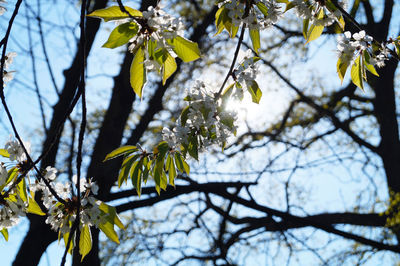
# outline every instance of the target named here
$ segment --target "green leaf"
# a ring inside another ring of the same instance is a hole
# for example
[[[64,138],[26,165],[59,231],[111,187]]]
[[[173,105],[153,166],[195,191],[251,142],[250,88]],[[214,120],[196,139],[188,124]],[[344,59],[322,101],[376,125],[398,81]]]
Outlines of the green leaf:
[[[80,233],[79,246],[79,252],[81,255],[82,256],[81,261],[82,262],[85,256],[89,253],[92,248],[92,239],[90,230],[89,226],[85,225],[82,229]]]
[[[65,246],[66,248],[68,244],[68,240],[70,232],[69,231],[63,234],[63,238]],[[69,246],[68,253],[71,254],[72,254],[72,252],[74,245],[74,240],[72,239]]]
[[[166,169],[168,170],[169,178],[169,182],[172,186],[176,186],[175,185],[174,181],[177,175],[175,166],[173,156],[170,154],[169,153],[166,162]]]
[[[34,199],[34,194],[31,195],[33,196],[29,198],[28,209],[27,207],[27,212],[30,213],[42,216],[46,215],[47,214],[43,212],[37,203]]]
[[[160,188],[164,190],[165,191],[167,187],[168,183],[166,174],[164,170],[162,170],[161,181]]]
[[[105,22],[113,20],[117,20],[127,18],[129,18],[129,15],[121,10],[119,6],[112,6],[107,8],[103,9],[96,10],[93,12],[87,15],[87,16],[91,17],[95,17],[104,19]],[[129,7],[125,6],[125,8],[130,14],[131,15],[137,17],[142,17],[142,13],[139,11]]]
[[[262,96],[262,92],[259,87],[256,81],[252,80],[248,82],[246,82],[247,88],[248,86],[248,91],[249,91],[252,97],[252,100],[253,102],[258,104]]]
[[[130,39],[134,37],[138,33],[139,27],[135,22],[127,22],[116,27],[111,33],[107,41],[102,47],[109,48],[115,48],[123,45],[129,42]]]
[[[225,27],[225,24],[231,20],[229,16],[228,15],[229,10],[224,7],[226,6],[222,6],[216,13],[215,17],[215,21],[217,30],[216,34],[213,36],[215,36],[221,33]]]
[[[108,154],[106,156],[103,162],[108,160],[113,159],[120,156],[135,152],[139,150],[136,146],[122,146],[114,150]]]
[[[130,70],[130,83],[135,93],[141,98],[142,98],[142,90],[144,85],[146,81],[146,72],[144,63],[145,57],[142,47],[139,47],[132,62]]]
[[[174,154],[176,167],[177,167],[179,171],[183,173],[184,172],[189,175],[190,171],[190,167],[189,166],[184,160],[181,154],[177,152]]]
[[[265,17],[269,16],[268,15],[268,9],[262,2],[258,2],[256,5],[261,12],[262,12]]]
[[[307,32],[307,36],[306,38],[307,42],[305,43],[308,43],[320,37],[323,31],[325,26],[321,25],[316,25],[312,24]],[[324,16],[324,12],[322,8],[321,9],[317,17],[318,19],[322,19]]]
[[[198,161],[198,142],[197,135],[190,135],[188,139],[189,143],[187,148],[189,155]]]
[[[109,239],[118,244],[120,243],[118,237],[117,233],[115,232],[113,224],[108,221],[101,223],[98,225],[99,228]]]
[[[200,51],[196,42],[193,42],[184,38],[180,36],[178,36],[173,39],[168,41],[173,47],[173,50],[178,56],[180,58],[185,62],[188,62],[193,61],[199,58],[200,58]]]
[[[172,57],[167,51],[167,58],[164,63],[163,68],[163,85],[165,85],[166,80],[176,71],[177,67],[177,65],[174,57]]]
[[[10,155],[9,154],[7,150],[5,149],[0,149],[0,156],[2,156],[8,158],[9,158]]]
[[[22,200],[22,201],[26,202],[28,198],[26,185],[25,178],[22,178],[19,182],[16,187],[17,187],[17,193]]]
[[[364,63],[365,61],[364,65],[368,71],[374,75],[379,77],[379,75],[376,70],[374,66],[370,63],[370,59],[371,59],[369,54],[368,51],[364,50],[363,53],[364,59]]]
[[[348,66],[349,68],[349,63],[347,61],[343,61],[341,57],[340,56],[337,62],[337,72],[339,77],[341,81],[342,84],[343,82],[343,80],[346,73]]]
[[[399,42],[395,42],[396,52],[399,57],[400,57],[400,42],[398,41]]]
[[[6,242],[7,241],[8,241],[9,236],[7,228],[4,228],[1,230],[0,231],[3,236]]]
[[[303,22],[303,28],[302,32],[305,39],[307,39],[307,35],[309,23],[309,19],[304,19]]]
[[[130,173],[132,184],[136,189],[138,195],[140,198],[141,193],[141,189],[142,177],[141,179],[142,174],[143,162],[144,158],[141,158],[140,160],[134,163],[131,169]]]
[[[124,181],[126,181],[131,168],[133,163],[141,156],[139,154],[135,154],[135,155],[130,156],[125,159],[122,164],[118,178],[118,186],[120,187]]]
[[[253,46],[254,51],[258,54],[258,50],[260,49],[260,33],[258,29],[251,29],[250,31],[250,35]]]
[[[351,69],[351,78],[353,82],[355,85],[363,90],[364,89],[363,84],[362,75],[361,56],[362,55],[359,55],[353,64],[352,68]]]
[[[99,209],[105,213],[108,214],[107,218],[109,222],[116,225],[121,229],[125,229],[125,228],[122,222],[119,218],[115,207],[109,205],[104,203],[105,202],[101,202]]]
[[[189,110],[190,106],[189,105],[185,107],[182,111],[180,116],[181,118],[181,125],[184,126],[185,126],[188,118]]]

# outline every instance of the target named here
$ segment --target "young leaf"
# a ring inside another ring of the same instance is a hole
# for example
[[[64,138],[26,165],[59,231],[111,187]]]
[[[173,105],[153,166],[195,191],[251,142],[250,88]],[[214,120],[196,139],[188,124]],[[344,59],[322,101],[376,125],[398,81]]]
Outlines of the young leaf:
[[[215,21],[217,30],[216,34],[213,36],[215,36],[221,33],[225,27],[226,21],[227,23],[230,19],[230,17],[228,15],[229,10],[222,6],[216,13],[215,17]]]
[[[82,229],[80,233],[79,246],[79,252],[81,255],[82,256],[81,261],[82,262],[85,256],[89,253],[92,248],[92,241],[91,234],[89,226],[85,225]]]
[[[248,91],[249,91],[252,97],[252,100],[253,102],[258,104],[262,96],[262,92],[259,87],[256,81],[252,80],[248,82],[247,83]]]
[[[138,195],[140,198],[141,192],[141,186],[142,178],[141,180],[143,163],[143,159],[142,157],[139,161],[135,162],[131,168],[130,174],[131,178],[132,184],[136,189]]]
[[[4,228],[1,230],[0,231],[3,236],[6,242],[7,241],[8,241],[9,236],[7,228]]]
[[[250,31],[250,35],[253,46],[254,51],[258,54],[258,51],[260,47],[260,34],[259,29],[251,29]]]
[[[103,162],[108,160],[113,159],[117,157],[138,151],[138,148],[135,146],[123,146],[114,150],[108,154],[106,156]]]
[[[146,81],[146,74],[145,65],[143,64],[145,57],[144,52],[141,46],[137,51],[131,65],[130,72],[130,83],[135,93],[141,98],[142,98],[142,90],[144,85]]]
[[[189,143],[188,147],[187,148],[189,155],[198,161],[198,140],[197,135],[190,135],[188,139]]]
[[[182,111],[180,116],[181,118],[181,125],[184,126],[185,126],[188,118],[189,110],[190,106],[189,105],[185,107]]]
[[[34,194],[31,195],[33,196],[29,198],[29,204],[28,202],[27,212],[30,213],[42,216],[46,215],[47,214],[43,212],[37,203],[34,199]]]
[[[103,202],[102,202],[99,207],[100,210],[109,215],[106,217],[109,222],[116,225],[121,229],[125,229],[124,225],[123,224],[119,218],[117,213],[115,207],[108,205]]]
[[[180,36],[178,36],[168,42],[173,46],[173,50],[178,56],[180,58],[185,62],[188,62],[193,61],[199,58],[200,58],[200,51],[196,42],[193,42],[184,38]]]
[[[5,149],[0,149],[0,156],[2,156],[8,158],[9,158],[10,155],[9,154],[7,150]]]
[[[113,20],[117,20],[127,18],[129,18],[129,15],[121,10],[119,6],[112,6],[107,8],[103,9],[96,10],[93,12],[87,15],[87,16],[91,17],[95,17],[104,19],[105,22]],[[129,13],[132,16],[138,17],[142,17],[142,13],[139,11],[129,7],[125,6],[125,8]]]
[[[307,42],[305,43],[308,43],[316,39],[321,36],[322,33],[324,29],[324,26],[322,25],[318,25],[312,24],[309,29],[307,33],[307,39],[306,37]],[[321,9],[317,17],[318,19],[322,19],[324,17],[324,13],[323,9]]]
[[[268,9],[262,2],[258,2],[256,5],[261,12],[262,12],[265,17],[269,16],[268,15]]]
[[[106,43],[104,43],[102,47],[109,48],[115,48],[123,45],[129,42],[130,39],[134,37],[137,33],[139,29],[139,26],[134,22],[127,22],[116,27],[111,33]]]
[[[374,66],[370,63],[370,59],[371,59],[369,54],[365,49],[363,52],[364,60],[364,64],[367,70],[374,75],[379,77],[379,75],[376,70]]]
[[[124,161],[123,161],[118,178],[118,186],[120,187],[124,181],[126,181],[131,168],[133,163],[141,156],[138,154],[127,157]]]
[[[176,71],[177,67],[177,65],[174,57],[171,56],[169,52],[165,50],[165,58],[163,66],[163,85],[165,85],[166,80]]]
[[[343,61],[341,57],[340,56],[337,62],[337,72],[339,77],[341,81],[342,84],[343,82],[343,80],[346,72],[349,65],[350,64],[346,61]]]
[[[169,183],[173,186],[175,186],[174,181],[177,175],[175,166],[173,157],[170,153],[167,158],[166,165],[167,171],[168,169],[169,179]]]
[[[361,56],[362,55],[359,55],[353,64],[351,71],[351,78],[353,82],[355,85],[363,90],[364,89],[363,84],[362,75]]]
[[[189,165],[185,162],[180,153],[176,152],[174,155],[175,159],[175,162],[176,166],[181,173],[186,172],[189,176],[190,170],[190,169]]]
[[[118,244],[120,243],[118,237],[117,233],[115,232],[113,224],[108,221],[104,222],[106,223],[100,223],[98,226],[99,228],[109,239]]]

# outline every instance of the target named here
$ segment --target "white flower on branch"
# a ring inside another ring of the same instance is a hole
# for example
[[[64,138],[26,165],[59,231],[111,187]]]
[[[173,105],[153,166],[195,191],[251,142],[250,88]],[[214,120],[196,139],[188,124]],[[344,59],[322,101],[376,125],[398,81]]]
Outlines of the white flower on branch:
[[[10,156],[9,159],[12,161],[17,160],[15,161],[21,162],[26,160],[27,158],[26,154],[25,154],[24,150],[18,141],[19,140],[14,139],[10,139],[10,140],[6,142],[5,147]],[[27,142],[23,141],[23,143],[29,155],[30,151],[30,148],[31,146],[29,142]]]

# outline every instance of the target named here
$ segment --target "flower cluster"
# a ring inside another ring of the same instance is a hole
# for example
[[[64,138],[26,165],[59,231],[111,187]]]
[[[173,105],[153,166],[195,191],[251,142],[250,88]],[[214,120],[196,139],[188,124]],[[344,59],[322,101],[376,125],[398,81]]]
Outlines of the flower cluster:
[[[323,1],[312,1],[308,2],[301,0],[295,0],[291,2],[295,8],[295,12],[297,16],[303,19],[308,19],[310,24],[318,26],[329,26],[336,22],[339,22],[340,18],[341,18],[342,14],[337,8],[333,11],[325,10],[325,6],[320,3]],[[345,9],[346,2],[337,3]],[[320,15],[322,11],[322,17]]]
[[[185,100],[187,100],[189,105],[184,111],[178,120],[176,126],[172,131],[167,128],[163,128],[163,139],[168,142],[170,147],[177,147],[181,144],[186,147],[191,144],[197,146],[199,150],[201,150],[213,144],[217,144],[222,147],[223,147],[228,137],[234,133],[236,129],[234,122],[236,119],[236,112],[223,110],[221,106],[221,99],[218,98],[204,82],[197,81],[193,87],[188,91]]]
[[[58,196],[64,200],[65,204],[58,202],[52,193],[42,180],[31,187],[33,192],[41,191],[43,204],[48,210],[49,215],[46,220],[46,223],[50,224],[51,228],[56,231],[60,230],[62,234],[69,232],[71,226],[76,218],[78,206],[78,197],[70,195],[76,195],[76,193],[72,193],[77,186],[77,177],[73,176],[73,183],[69,182],[63,183],[54,181],[56,177],[57,170],[52,167],[47,167],[44,177],[49,181],[51,181],[51,186]],[[103,220],[104,213],[101,212],[99,208],[101,202],[92,196],[98,193],[98,185],[90,180],[82,178],[80,182],[81,200],[79,213],[81,225],[93,225],[97,226]]]
[[[10,52],[5,56],[5,60],[3,74],[3,82],[6,83],[12,80],[13,78],[13,72],[15,71],[7,71],[7,70],[13,61],[13,59],[17,54],[14,52]],[[1,12],[1,7],[0,5],[0,14]]]
[[[26,213],[27,203],[23,201],[20,197],[15,195],[16,196],[8,197],[4,199],[0,195],[0,231],[14,226],[19,222],[21,216],[25,216]]]
[[[250,87],[250,83],[254,81],[259,72],[258,67],[255,63],[260,59],[258,57],[254,57],[252,56],[252,52],[251,50],[247,50],[245,55],[242,61],[240,62],[238,67],[233,71],[233,76],[236,82],[237,82],[248,87]],[[240,98],[242,97],[237,97]]]
[[[348,63],[348,64],[352,63],[356,56],[366,50],[370,47],[373,40],[371,36],[367,35],[365,31],[363,30],[359,32],[352,35],[351,32],[347,31],[342,35],[338,37],[338,42],[337,47],[339,55],[342,61]],[[379,48],[379,54],[371,56],[370,63],[379,67],[383,67],[385,65],[384,61],[388,59],[389,51],[384,44]]]
[[[137,19],[139,30],[137,35],[130,40],[129,50],[134,54],[139,46],[146,45],[144,50],[145,56],[144,64],[147,70],[160,70],[161,66],[159,62],[151,55],[149,53],[148,44],[156,44],[151,50],[156,50],[165,48],[174,58],[177,57],[168,41],[178,36],[183,36],[184,32],[184,25],[181,18],[176,18],[171,16],[162,10],[159,6],[155,7],[150,6],[147,11],[142,12],[143,16]]]
[[[242,1],[238,0],[226,0],[218,4],[220,7],[224,6],[228,11],[228,15],[232,21],[234,26],[238,27],[244,24],[250,29],[264,29],[276,23],[283,16],[283,12],[281,11],[281,7],[276,4],[275,1],[269,0],[258,0],[254,1],[254,5],[261,4],[265,10],[262,11],[258,8],[251,6],[246,15],[246,9],[245,5]]]
[[[6,149],[9,154],[9,159],[12,161],[16,160],[18,162],[22,162],[26,160],[27,158],[26,154],[23,149],[19,142],[15,139],[11,139],[5,143],[5,151]],[[28,153],[30,153],[30,146],[31,146],[29,142],[23,142],[24,146]]]

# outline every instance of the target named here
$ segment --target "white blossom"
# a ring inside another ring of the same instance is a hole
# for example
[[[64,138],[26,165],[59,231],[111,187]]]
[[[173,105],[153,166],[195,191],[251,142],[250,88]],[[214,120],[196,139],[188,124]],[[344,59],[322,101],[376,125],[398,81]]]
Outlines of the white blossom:
[[[6,168],[3,163],[0,163],[0,186],[4,185],[7,180],[8,176],[8,173]]]
[[[15,161],[21,162],[27,159],[26,155],[22,147],[18,141],[19,140],[11,139],[10,140],[6,142],[5,147],[10,156],[9,159],[12,161],[17,160]],[[31,146],[29,142],[22,141],[28,153],[30,153],[30,148]]]
[[[5,1],[7,0],[0,0],[0,16],[4,14],[7,10],[7,9],[2,5],[8,3]]]

